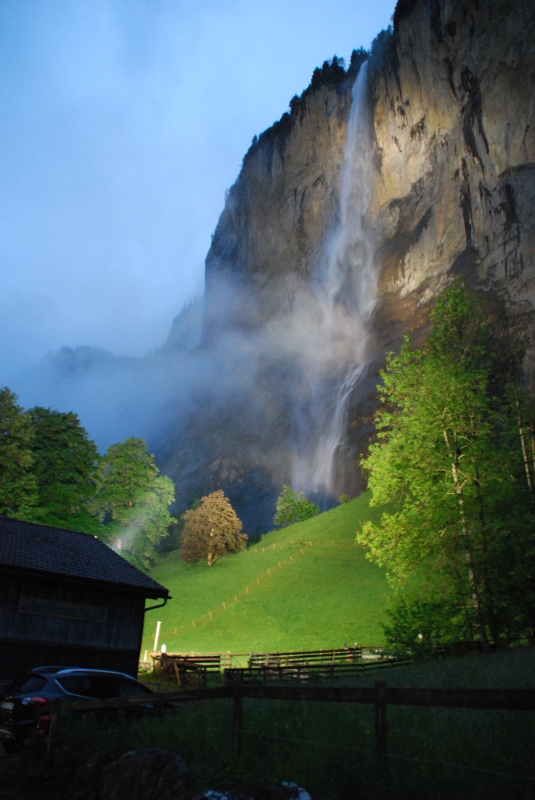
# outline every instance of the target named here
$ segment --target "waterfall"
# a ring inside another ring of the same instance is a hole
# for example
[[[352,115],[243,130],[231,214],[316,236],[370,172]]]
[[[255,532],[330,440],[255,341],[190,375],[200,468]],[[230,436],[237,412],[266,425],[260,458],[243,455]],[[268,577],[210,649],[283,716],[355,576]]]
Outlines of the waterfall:
[[[324,265],[314,285],[317,319],[314,342],[322,342],[309,356],[303,378],[306,389],[297,414],[298,438],[293,460],[292,486],[317,498],[325,506],[341,489],[344,480],[336,464],[343,452],[351,394],[365,366],[368,323],[376,298],[376,277],[372,234],[366,221],[371,197],[372,155],[367,98],[367,63],[363,63],[353,87],[346,141],[340,180],[339,218],[332,235],[326,243]]]

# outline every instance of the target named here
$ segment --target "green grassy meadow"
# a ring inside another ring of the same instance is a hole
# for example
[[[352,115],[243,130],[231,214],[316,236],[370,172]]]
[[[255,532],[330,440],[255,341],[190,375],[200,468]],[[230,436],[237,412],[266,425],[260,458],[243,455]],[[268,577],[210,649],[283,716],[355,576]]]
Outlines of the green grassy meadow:
[[[380,623],[390,592],[383,570],[366,560],[364,549],[355,544],[355,531],[364,520],[377,516],[378,510],[369,508],[369,494],[365,493],[357,498],[309,520],[264,535],[239,554],[220,559],[210,568],[204,562],[189,566],[179,560],[179,551],[161,559],[151,571],[151,576],[169,589],[172,599],[167,606],[147,614],[142,648],[152,650],[157,619],[162,621],[159,645],[166,644],[168,652],[222,652],[243,653],[268,651],[341,647],[345,644],[381,645],[384,639]]]

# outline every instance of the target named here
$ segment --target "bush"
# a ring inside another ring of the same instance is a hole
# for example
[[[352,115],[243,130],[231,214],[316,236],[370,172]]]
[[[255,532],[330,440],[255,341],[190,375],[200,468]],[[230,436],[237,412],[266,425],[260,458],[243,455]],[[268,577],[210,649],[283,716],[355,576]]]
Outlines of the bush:
[[[320,509],[317,505],[307,500],[302,491],[298,493],[292,490],[290,486],[284,485],[276,504],[276,512],[273,521],[274,527],[281,527],[303,521],[312,517],[319,513]]]
[[[405,654],[409,651],[416,656],[428,655],[446,645],[465,640],[468,636],[462,608],[451,597],[434,600],[401,599],[386,612],[390,621],[382,626],[392,651],[399,654]]]

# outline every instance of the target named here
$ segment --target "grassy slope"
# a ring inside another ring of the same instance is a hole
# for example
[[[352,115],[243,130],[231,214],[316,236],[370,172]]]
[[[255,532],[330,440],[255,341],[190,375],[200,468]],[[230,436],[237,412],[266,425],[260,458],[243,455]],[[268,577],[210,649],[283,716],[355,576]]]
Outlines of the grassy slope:
[[[147,614],[143,648],[151,648],[157,619],[163,621],[159,644],[166,643],[168,651],[224,651],[241,652],[342,646],[345,641],[370,645],[383,643],[383,635],[379,623],[390,592],[383,571],[366,560],[364,552],[354,541],[355,531],[362,521],[378,513],[368,507],[369,495],[365,495],[312,519],[263,536],[261,541],[239,554],[220,560],[210,568],[204,564],[186,565],[174,553],[160,561],[151,572],[153,578],[169,588],[173,599],[166,607]],[[250,586],[250,594],[233,602],[225,609],[220,605],[242,592]],[[200,619],[212,611],[213,619]]]

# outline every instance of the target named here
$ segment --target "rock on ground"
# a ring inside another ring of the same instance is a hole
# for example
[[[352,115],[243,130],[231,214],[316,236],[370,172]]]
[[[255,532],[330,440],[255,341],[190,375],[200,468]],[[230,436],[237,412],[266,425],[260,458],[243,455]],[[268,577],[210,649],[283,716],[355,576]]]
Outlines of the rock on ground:
[[[187,768],[182,758],[178,755],[155,748],[141,748],[125,754],[117,760],[99,753],[95,754],[77,773],[69,800],[313,800],[307,792],[293,783],[267,784],[257,787],[249,792],[222,792],[210,789],[201,794],[193,794],[188,779]]]
[[[115,762],[100,754],[95,755],[79,772],[76,777],[74,790],[69,800],[186,800],[189,796],[186,765],[180,756],[154,748],[141,748],[125,754]]]

